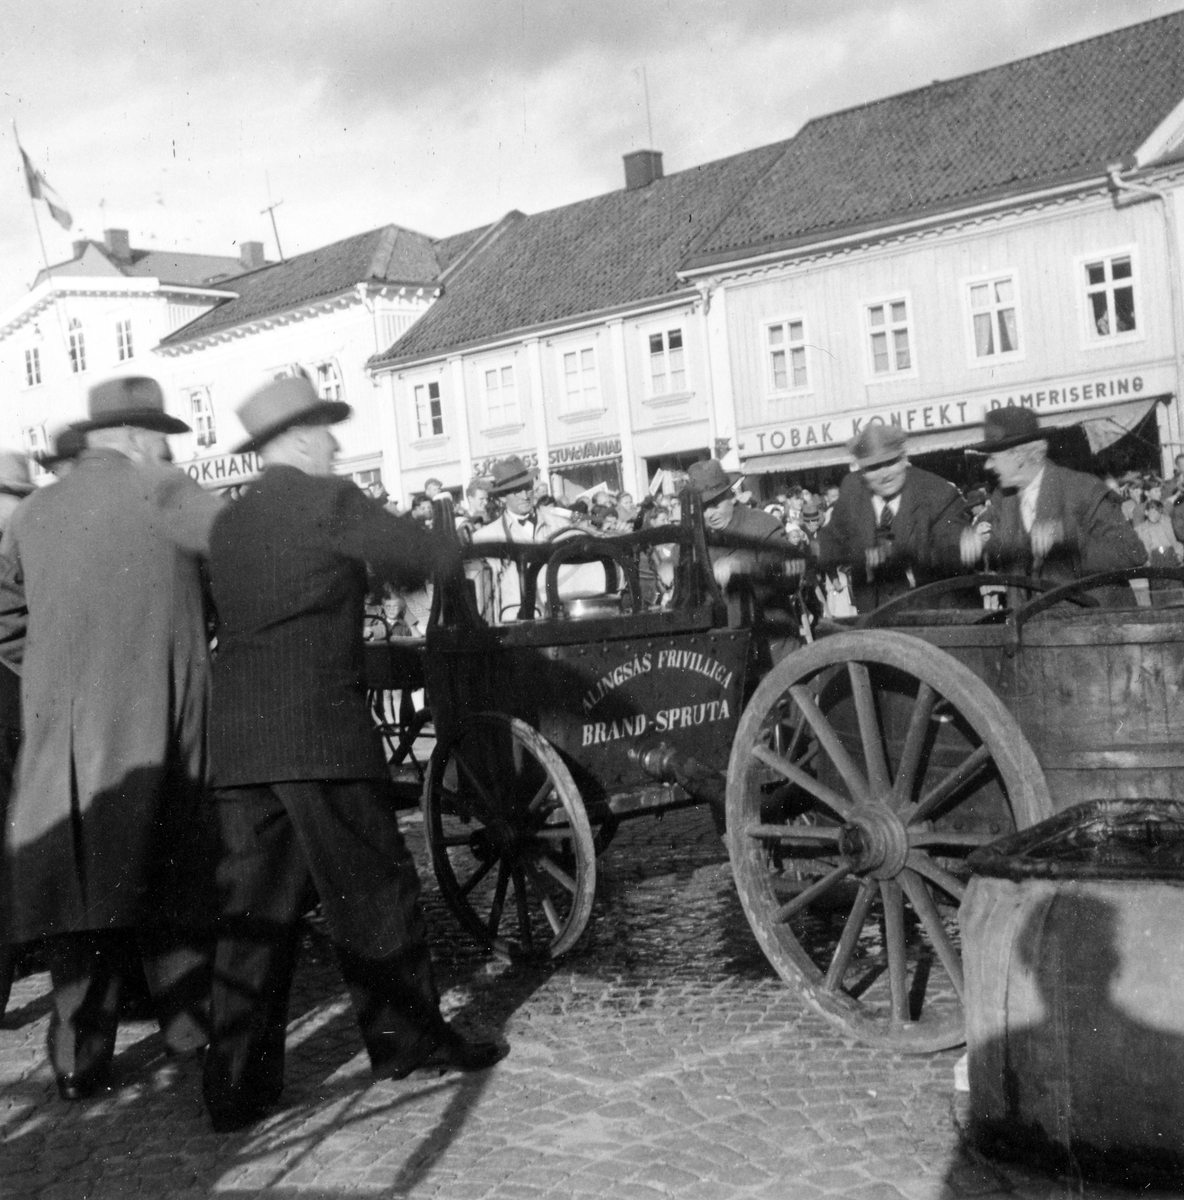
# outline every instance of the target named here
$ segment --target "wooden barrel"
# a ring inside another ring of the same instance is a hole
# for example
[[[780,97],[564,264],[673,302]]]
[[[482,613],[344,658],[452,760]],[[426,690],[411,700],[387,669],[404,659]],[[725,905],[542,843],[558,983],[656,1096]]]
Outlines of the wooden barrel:
[[[1135,1185],[1184,1179],[1184,940],[1184,805],[1163,801],[1140,803],[1107,802],[1080,806],[994,844],[971,859],[976,871],[960,909],[968,1045],[972,1136],[982,1150],[1002,1157],[1023,1158]]]

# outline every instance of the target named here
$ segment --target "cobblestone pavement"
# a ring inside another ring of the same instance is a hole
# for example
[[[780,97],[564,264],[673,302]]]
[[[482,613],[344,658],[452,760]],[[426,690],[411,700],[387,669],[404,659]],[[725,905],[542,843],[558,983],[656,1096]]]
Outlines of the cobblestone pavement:
[[[7,1197],[289,1197],[388,1196],[463,1200],[595,1197],[621,1200],[846,1197],[871,1200],[1014,1196],[1025,1198],[1120,1195],[983,1164],[960,1149],[954,1118],[953,1052],[911,1058],[857,1046],[809,1010],[766,964],[735,896],[724,851],[705,812],[693,810],[627,824],[600,862],[601,887],[589,933],[573,955],[554,969],[523,970],[489,962],[468,943],[425,880],[447,1012],[465,1029],[490,1031],[510,1045],[510,1056],[483,1076],[419,1075],[400,1082],[372,1082],[328,944],[314,927],[308,935],[291,1014],[287,1085],[282,1108],[254,1129],[230,1137],[211,1134],[200,1108],[197,1067],[168,1063],[153,1025],[129,1022],[121,1032],[116,1089],[87,1104],[67,1105],[57,1099],[43,1050],[48,1014],[47,976],[35,973],[17,982],[0,1037],[0,1195]],[[417,814],[408,815],[408,837],[419,852]]]

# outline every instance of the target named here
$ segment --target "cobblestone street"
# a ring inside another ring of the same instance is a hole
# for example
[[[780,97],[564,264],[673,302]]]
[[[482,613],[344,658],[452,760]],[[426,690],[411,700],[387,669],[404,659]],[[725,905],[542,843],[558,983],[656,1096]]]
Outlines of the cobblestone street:
[[[0,1038],[3,1127],[0,1192],[5,1197],[389,1196],[473,1200],[546,1197],[683,1198],[690,1200],[837,1196],[874,1200],[1010,1195],[1037,1197],[1119,1194],[987,1167],[958,1149],[952,1071],[958,1052],[908,1058],[855,1045],[806,1008],[766,964],[735,896],[726,855],[706,812],[693,810],[627,824],[602,859],[598,905],[584,942],[556,969],[525,970],[488,962],[467,942],[425,878],[446,1009],[465,1029],[489,1031],[509,1044],[510,1055],[486,1075],[416,1075],[402,1082],[372,1082],[330,948],[314,926],[307,939],[290,1020],[287,1086],[282,1107],[271,1118],[239,1136],[214,1136],[200,1108],[197,1067],[168,1063],[152,1024],[125,1024],[117,1058],[118,1088],[91,1103],[69,1106],[58,1100],[44,1056],[49,981],[43,972],[18,980]],[[419,855],[418,814],[408,814],[408,836]]]

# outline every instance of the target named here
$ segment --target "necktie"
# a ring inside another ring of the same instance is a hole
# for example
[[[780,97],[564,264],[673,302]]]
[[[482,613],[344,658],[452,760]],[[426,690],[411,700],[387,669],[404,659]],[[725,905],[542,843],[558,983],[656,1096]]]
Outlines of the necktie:
[[[881,510],[877,528],[879,534],[890,536],[894,517],[894,514],[890,505],[886,502]]]

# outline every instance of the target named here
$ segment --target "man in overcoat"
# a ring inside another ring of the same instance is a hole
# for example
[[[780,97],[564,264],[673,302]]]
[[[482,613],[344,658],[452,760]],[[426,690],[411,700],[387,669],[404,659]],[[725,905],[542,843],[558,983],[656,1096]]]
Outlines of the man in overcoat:
[[[0,657],[21,672],[22,737],[3,850],[4,908],[10,940],[45,938],[54,995],[48,1040],[51,1063],[63,1098],[83,1099],[106,1084],[112,1059],[128,936],[135,932],[168,1048],[183,1053],[203,1044],[209,960],[201,945],[199,916],[189,905],[202,896],[202,798],[208,682],[207,636],[199,563],[219,501],[169,463],[166,436],[189,428],[165,412],[161,388],[149,377],[127,377],[98,384],[88,394],[89,419],[79,425],[90,441],[69,475],[20,504],[3,535],[4,574],[0,586]]]
[[[1024,407],[1009,407],[988,411],[984,421],[984,441],[971,450],[986,456],[986,467],[996,475],[999,483],[973,532],[964,539],[963,560],[969,566],[985,555],[991,565],[1006,570],[1027,572],[1037,578],[1062,584],[1091,573],[1137,567],[1147,562],[1147,549],[1121,511],[1119,498],[1099,478],[1054,464],[1047,459],[1047,442],[1034,412]],[[1116,601],[1130,602],[1130,594],[1113,596]]]
[[[382,580],[405,585],[435,568],[459,569],[456,552],[413,519],[392,517],[332,469],[338,445],[328,425],[348,416],[348,405],[322,400],[304,378],[284,378],[262,387],[238,411],[249,437],[237,450],[261,454],[263,475],[219,516],[211,537],[211,585],[219,617],[210,736],[211,774],[221,839],[218,876],[223,921],[215,958],[210,1045],[204,1061],[203,1096],[216,1130],[244,1128],[272,1108],[282,1092],[286,1015],[298,940],[298,922],[315,887],[375,1074],[399,1078],[422,1066],[482,1069],[501,1056],[497,1044],[467,1041],[441,1018],[414,863],[398,828],[388,766],[365,699],[362,632],[368,567]]]
[[[967,524],[963,500],[953,484],[909,463],[905,433],[897,427],[877,423],[866,427],[847,445],[855,468],[843,480],[829,520],[820,530],[815,544],[822,569],[851,568],[853,597],[858,611],[867,612],[895,596],[934,577],[960,570],[960,537]]]

